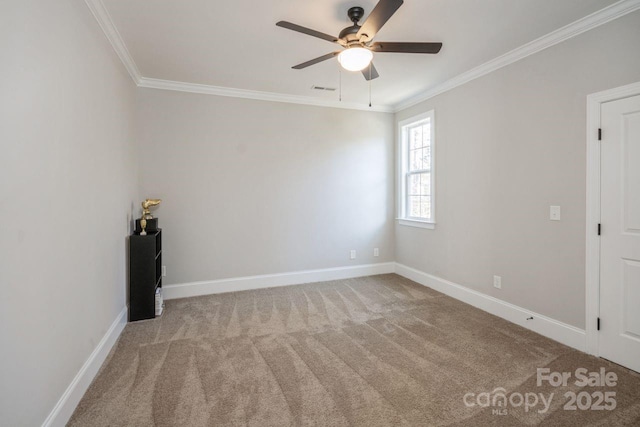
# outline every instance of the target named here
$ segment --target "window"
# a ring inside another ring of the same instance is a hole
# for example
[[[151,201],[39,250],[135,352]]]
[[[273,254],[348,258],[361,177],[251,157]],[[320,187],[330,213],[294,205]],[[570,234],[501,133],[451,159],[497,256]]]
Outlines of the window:
[[[434,112],[430,111],[424,114],[410,118],[399,123],[399,178],[399,220],[401,224],[429,228],[434,228],[435,220],[434,204],[435,200],[434,193]]]

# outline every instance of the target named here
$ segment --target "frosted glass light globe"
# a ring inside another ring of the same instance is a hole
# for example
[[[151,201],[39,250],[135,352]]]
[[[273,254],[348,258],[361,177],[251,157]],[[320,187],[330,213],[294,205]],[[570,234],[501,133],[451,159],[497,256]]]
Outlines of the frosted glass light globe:
[[[369,50],[361,47],[353,47],[342,51],[338,56],[338,60],[343,68],[349,71],[361,71],[369,65],[373,57],[373,53]]]

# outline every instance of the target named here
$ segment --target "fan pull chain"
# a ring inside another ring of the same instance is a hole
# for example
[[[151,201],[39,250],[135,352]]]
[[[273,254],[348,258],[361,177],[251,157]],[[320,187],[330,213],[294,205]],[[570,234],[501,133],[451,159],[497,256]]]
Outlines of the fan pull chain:
[[[339,102],[343,101],[342,100],[342,81],[341,77],[342,75],[340,67],[339,69],[338,67],[339,71]]]
[[[369,82],[368,80],[369,86],[369,107],[373,106],[372,105],[371,100],[371,83],[372,67],[372,63],[370,63],[369,66]]]

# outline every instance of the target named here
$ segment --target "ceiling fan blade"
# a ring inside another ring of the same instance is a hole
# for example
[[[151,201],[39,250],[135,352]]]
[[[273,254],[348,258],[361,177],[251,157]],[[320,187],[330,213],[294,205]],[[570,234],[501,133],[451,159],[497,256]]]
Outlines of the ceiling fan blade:
[[[373,63],[374,62],[371,62],[369,67],[364,68],[362,71],[363,76],[364,76],[367,81],[375,79],[379,77],[379,75]]]
[[[307,67],[318,63],[332,58],[340,53],[339,51],[337,52],[333,52],[319,57],[303,63],[296,65],[291,68],[295,69],[302,69]]]
[[[361,27],[356,36],[363,42],[366,42],[372,40],[376,34],[384,25],[403,3],[403,0],[380,0],[371,12],[366,20]]]
[[[305,34],[332,42],[339,43],[339,38],[320,32],[304,27],[285,21],[280,21],[276,23],[276,27],[277,26],[288,29]]]
[[[375,42],[368,47],[375,52],[385,52],[408,53],[416,53],[435,54],[439,52],[442,47],[442,43],[438,42],[423,42],[425,43],[417,42]]]

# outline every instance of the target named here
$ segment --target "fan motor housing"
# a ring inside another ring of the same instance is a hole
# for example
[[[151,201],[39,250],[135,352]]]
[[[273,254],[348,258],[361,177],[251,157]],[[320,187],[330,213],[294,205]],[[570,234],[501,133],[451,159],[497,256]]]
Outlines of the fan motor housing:
[[[343,40],[347,41],[347,43],[360,40],[357,36],[357,34],[361,27],[359,25],[355,24],[355,25],[344,28],[339,34],[339,38]]]
[[[354,44],[354,42],[359,42],[359,38],[357,36],[358,31],[360,30],[361,26],[358,25],[358,21],[360,21],[364,15],[364,9],[361,7],[352,7],[348,9],[347,14],[349,18],[353,23],[354,25],[344,28],[339,34],[339,38],[346,41],[349,44]]]

